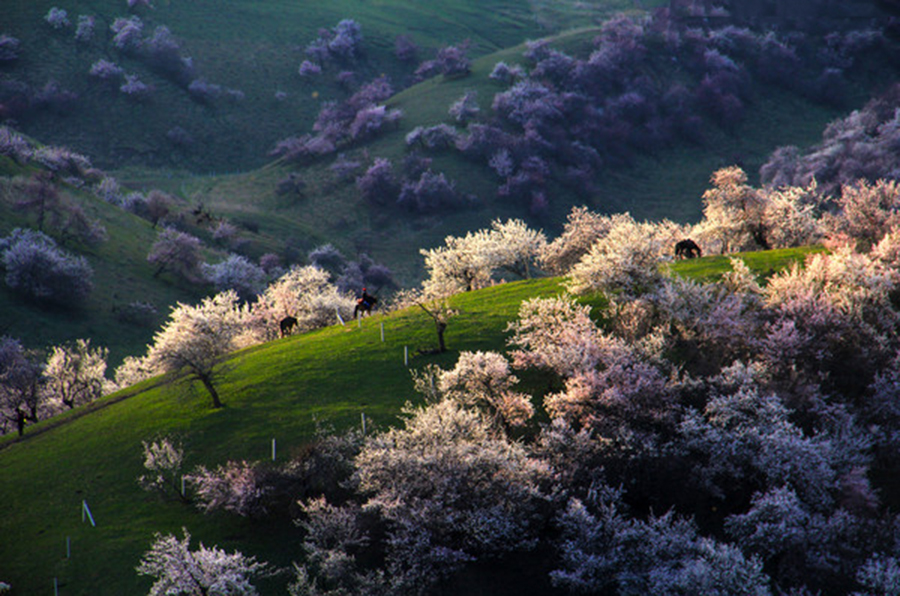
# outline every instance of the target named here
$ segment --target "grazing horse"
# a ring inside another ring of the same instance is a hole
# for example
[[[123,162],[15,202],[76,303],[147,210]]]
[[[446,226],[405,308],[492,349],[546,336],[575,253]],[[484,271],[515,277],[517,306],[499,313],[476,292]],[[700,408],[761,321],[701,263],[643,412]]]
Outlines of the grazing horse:
[[[675,256],[690,259],[702,256],[702,250],[692,239],[684,239],[675,244]]]
[[[290,335],[294,328],[298,322],[296,318],[292,316],[288,315],[280,321],[280,330],[282,338],[288,335]]]

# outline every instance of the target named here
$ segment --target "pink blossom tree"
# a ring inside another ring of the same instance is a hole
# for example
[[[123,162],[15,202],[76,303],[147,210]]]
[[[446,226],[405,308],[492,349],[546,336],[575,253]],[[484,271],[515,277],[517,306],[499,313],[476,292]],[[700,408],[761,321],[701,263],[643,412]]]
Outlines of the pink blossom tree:
[[[225,596],[255,596],[258,592],[250,580],[255,576],[263,577],[272,574],[268,564],[247,556],[237,551],[230,554],[216,547],[206,548],[201,541],[198,550],[190,550],[191,534],[183,528],[184,539],[180,540],[171,534],[164,536],[156,532],[150,549],[143,556],[136,570],[139,574],[154,577],[155,581],[149,592],[149,596],[177,595],[190,596],[208,595]]]
[[[512,427],[524,425],[533,415],[534,408],[528,396],[513,390],[513,386],[518,383],[517,377],[511,373],[509,362],[502,355],[495,352],[473,352],[463,351],[454,368],[439,374],[437,387],[442,394],[465,405],[485,408],[498,424]]]
[[[220,509],[246,517],[260,515],[266,512],[262,500],[268,489],[262,479],[262,474],[257,466],[245,461],[240,462],[230,461],[211,471],[204,466],[198,466],[192,473],[185,476],[185,480],[190,484],[199,502],[198,505],[205,513]]]
[[[0,418],[3,422],[3,433],[8,423],[14,424],[19,436],[23,435],[26,422],[37,422],[46,397],[45,393],[40,390],[44,380],[41,366],[23,346],[19,340],[4,335],[0,340]]]
[[[148,263],[155,268],[153,277],[158,277],[163,271],[168,271],[188,281],[194,281],[198,279],[201,258],[200,254],[201,244],[199,239],[191,235],[172,228],[164,228],[158,235],[147,256]]]

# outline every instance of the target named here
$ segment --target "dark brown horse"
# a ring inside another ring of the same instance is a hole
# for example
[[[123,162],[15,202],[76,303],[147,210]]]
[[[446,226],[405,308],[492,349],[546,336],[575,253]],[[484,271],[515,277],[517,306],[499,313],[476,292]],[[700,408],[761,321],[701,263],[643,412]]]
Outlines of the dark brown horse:
[[[289,315],[280,320],[280,327],[281,337],[286,337],[284,336],[290,335],[294,328],[298,323],[297,319],[294,317]]]
[[[675,244],[675,256],[678,257],[690,259],[702,256],[702,250],[692,239],[684,239]]]

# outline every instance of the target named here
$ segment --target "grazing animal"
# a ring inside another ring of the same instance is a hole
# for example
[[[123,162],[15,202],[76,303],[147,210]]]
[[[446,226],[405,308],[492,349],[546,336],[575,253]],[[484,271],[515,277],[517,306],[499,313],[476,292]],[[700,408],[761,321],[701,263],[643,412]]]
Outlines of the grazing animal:
[[[298,322],[296,318],[292,316],[285,316],[280,322],[280,327],[281,337],[284,337],[291,334],[291,333]]]
[[[702,250],[692,239],[685,239],[676,243],[675,248],[675,256],[678,257],[690,259],[702,256]]]
[[[353,317],[356,318],[359,313],[370,313],[372,309],[377,302],[377,299],[373,296],[368,294],[365,287],[363,288],[361,296],[357,300],[354,310]]]

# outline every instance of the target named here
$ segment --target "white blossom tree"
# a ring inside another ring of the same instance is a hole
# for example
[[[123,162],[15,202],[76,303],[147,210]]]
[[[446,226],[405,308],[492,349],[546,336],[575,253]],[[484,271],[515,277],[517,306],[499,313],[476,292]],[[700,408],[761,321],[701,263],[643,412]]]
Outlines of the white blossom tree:
[[[142,442],[144,458],[144,467],[149,473],[138,477],[138,483],[144,490],[165,493],[171,490],[176,494],[181,496],[180,488],[177,481],[183,463],[184,451],[179,441],[167,436],[162,436],[148,442]]]
[[[493,220],[489,234],[489,240],[493,245],[490,250],[494,251],[496,262],[496,267],[507,270],[522,278],[530,278],[534,266],[547,243],[547,239],[543,232],[529,228],[521,219],[511,219],[504,222]]]
[[[662,279],[661,262],[673,244],[668,226],[660,226],[646,222],[640,223],[628,216],[617,219],[603,238],[595,242],[588,251],[569,271],[566,284],[570,292],[577,294],[602,291],[615,296],[630,299],[653,288]]]
[[[590,308],[576,303],[572,298],[559,297],[546,299],[532,299],[522,303],[518,319],[507,326],[514,334],[509,340],[510,345],[517,348],[510,353],[517,368],[537,367],[550,369],[563,379],[563,391],[548,393],[544,398],[544,407],[551,418],[561,418],[574,425],[590,429],[605,437],[641,437],[649,442],[660,424],[671,424],[671,394],[667,377],[643,350],[599,329],[589,316]]]
[[[259,266],[249,261],[245,256],[231,254],[226,260],[213,265],[205,264],[201,265],[201,270],[205,278],[216,286],[218,291],[235,290],[242,299],[249,300],[253,298],[264,289],[267,275],[264,270]]]
[[[433,249],[423,249],[419,251],[424,257],[428,277],[423,283],[423,291],[427,298],[442,298],[458,293],[482,288],[488,285],[497,263],[494,253],[489,249],[490,241],[487,233],[482,230],[477,232],[469,232],[463,237],[446,236],[444,246]]]
[[[219,408],[223,405],[214,383],[220,363],[224,356],[238,347],[237,340],[244,331],[247,313],[238,307],[239,299],[234,291],[230,290],[205,299],[197,306],[179,303],[173,308],[168,321],[154,337],[147,354],[148,364],[157,371],[168,372],[184,370],[202,383],[212,398],[214,408]]]
[[[595,369],[600,360],[600,333],[590,316],[590,306],[580,305],[571,297],[543,298],[528,299],[521,304],[517,319],[508,325],[508,330],[514,332],[508,343],[517,348],[511,352],[514,366],[519,367],[533,366],[547,368],[564,378]]]
[[[761,192],[748,185],[746,173],[739,166],[731,166],[715,171],[711,177],[713,187],[704,192],[704,220],[700,225],[700,235],[708,249],[708,253],[725,253],[753,248],[769,248],[764,223],[765,201]]]
[[[725,529],[741,549],[765,562],[774,580],[781,584],[804,584],[810,588],[827,589],[852,576],[879,545],[879,533],[872,524],[862,518],[857,518],[845,509],[822,510],[807,503],[789,487],[775,487],[765,492],[755,494],[750,507],[745,513],[729,516],[725,522]]]
[[[70,409],[90,402],[102,396],[107,382],[104,376],[107,365],[108,350],[104,348],[91,349],[90,339],[78,339],[73,346],[57,346],[52,349],[45,366],[46,388],[52,399],[58,400],[61,404]]]
[[[306,518],[299,524],[307,532],[302,547],[306,556],[303,565],[295,565],[295,581],[289,588],[290,596],[341,596],[345,594],[363,594],[378,596],[390,594],[388,580],[382,570],[365,570],[357,557],[373,542],[365,528],[365,518],[361,508],[353,504],[341,506],[330,505],[323,496],[300,503]]]
[[[595,242],[605,237],[613,225],[617,222],[629,216],[622,214],[615,214],[610,216],[598,214],[590,211],[584,206],[576,206],[570,212],[562,234],[545,245],[541,251],[539,260],[542,267],[552,274],[560,275],[568,272],[591,248]]]
[[[172,228],[165,228],[159,232],[157,239],[151,247],[147,257],[147,262],[155,268],[154,277],[159,276],[162,272],[168,271],[191,282],[198,280],[201,258],[201,243],[199,239],[191,235]]]
[[[121,389],[145,380],[157,374],[153,367],[148,361],[146,357],[141,357],[127,356],[123,361],[121,365],[114,370],[114,382],[117,389]]]
[[[821,239],[825,231],[819,212],[824,199],[819,195],[817,184],[813,180],[807,187],[785,187],[763,191],[762,196],[764,201],[762,225],[766,232],[766,239],[771,248],[786,248],[814,244]]]
[[[879,180],[873,184],[861,179],[856,184],[843,186],[839,197],[836,201],[840,209],[839,213],[828,221],[831,232],[847,234],[857,242],[859,248],[866,250],[880,241],[885,234],[894,229],[900,224],[900,185],[896,181]]]
[[[658,517],[652,516],[645,521],[627,517],[619,512],[614,504],[603,505],[598,513],[593,513],[580,501],[573,499],[558,519],[563,533],[560,548],[561,567],[550,573],[554,584],[581,593],[605,593],[627,595],[723,594],[747,596],[768,596],[770,592],[761,561],[755,557],[748,558],[736,547],[699,535],[696,528],[690,521],[677,518],[671,513]]]
[[[890,556],[879,553],[872,556],[857,573],[857,581],[865,587],[867,591],[858,593],[858,596],[894,596],[900,593],[900,561],[894,556]]]
[[[695,477],[704,488],[718,499],[742,490],[786,486],[790,487],[808,503],[820,508],[833,507],[839,471],[867,462],[864,452],[869,446],[868,442],[844,439],[840,451],[825,433],[810,438],[790,420],[790,411],[778,396],[764,394],[752,381],[725,393],[713,395],[702,412],[687,412],[679,427],[680,436],[679,449],[684,450],[692,462]]]
[[[230,554],[216,547],[206,548],[201,541],[198,550],[191,550],[190,545],[191,534],[183,528],[184,537],[181,541],[173,535],[163,535],[156,533],[150,550],[145,553],[136,569],[139,574],[155,577],[155,581],[147,596],[254,596],[258,593],[250,580],[255,576],[265,576],[271,573],[267,563],[257,561],[255,557],[248,557],[238,551]]]
[[[773,276],[766,285],[764,298],[768,319],[758,357],[771,365],[772,371],[784,377],[796,376],[797,371],[805,371],[806,378],[833,391],[837,386],[842,394],[851,395],[868,384],[878,368],[893,356],[899,314],[893,305],[892,298],[898,283],[897,270],[871,255],[856,253],[849,247],[843,247],[830,254],[818,254],[810,256],[803,267],[793,266]]]
[[[355,303],[352,296],[339,290],[329,279],[329,272],[313,265],[293,268],[269,285],[265,291],[259,296],[251,311],[251,318],[255,332],[261,341],[277,338],[280,320],[290,315],[297,320],[296,327],[298,331],[306,331],[326,326],[337,322],[338,315],[345,320],[351,318]]]
[[[426,298],[439,298],[466,291],[483,288],[490,284],[495,273],[500,269],[504,269],[524,278],[530,277],[532,268],[547,243],[543,232],[532,230],[521,220],[509,220],[505,222],[494,220],[490,229],[471,232],[462,237],[447,236],[443,247],[419,251],[425,258],[425,266],[429,276],[422,285]]]

